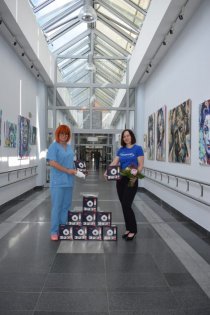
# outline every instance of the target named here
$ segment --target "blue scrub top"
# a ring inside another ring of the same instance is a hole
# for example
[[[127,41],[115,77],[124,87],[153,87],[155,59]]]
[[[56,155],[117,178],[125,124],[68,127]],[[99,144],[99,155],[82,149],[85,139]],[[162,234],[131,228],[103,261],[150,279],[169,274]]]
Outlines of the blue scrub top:
[[[144,156],[144,153],[142,147],[138,145],[133,145],[133,147],[132,148],[122,147],[117,151],[117,155],[119,158],[121,168],[123,171],[126,167],[133,166],[131,165],[138,167],[138,159],[136,159],[140,156]]]
[[[55,161],[64,167],[71,169],[75,169],[74,164],[73,157],[74,159],[74,153],[70,145],[68,143],[65,149],[62,145],[55,141],[49,146],[47,156],[47,161]],[[74,175],[70,175],[66,173],[60,171],[53,167],[51,167],[50,170],[50,187],[72,187],[74,183]]]

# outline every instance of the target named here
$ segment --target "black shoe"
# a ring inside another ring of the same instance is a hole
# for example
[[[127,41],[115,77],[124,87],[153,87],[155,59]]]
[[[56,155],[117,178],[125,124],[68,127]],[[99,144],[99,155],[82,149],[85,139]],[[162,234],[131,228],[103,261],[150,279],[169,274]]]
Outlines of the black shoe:
[[[128,232],[122,235],[123,240],[124,238],[125,240],[130,232]]]
[[[135,238],[137,233],[133,233],[135,234],[131,233],[134,235],[132,236],[127,235],[126,240],[126,241],[130,241],[134,239]],[[130,233],[129,232],[129,234],[130,234]]]

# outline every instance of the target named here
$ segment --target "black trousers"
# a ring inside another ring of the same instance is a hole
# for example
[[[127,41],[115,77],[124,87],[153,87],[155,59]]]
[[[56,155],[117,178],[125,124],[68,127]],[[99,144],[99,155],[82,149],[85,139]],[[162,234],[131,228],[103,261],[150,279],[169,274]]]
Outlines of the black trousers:
[[[132,233],[137,233],[137,227],[135,215],[132,208],[132,204],[138,189],[138,181],[137,179],[133,187],[128,187],[129,178],[125,177],[121,177],[121,179],[117,181],[117,191],[119,199],[121,203],[122,208],[125,222],[126,230],[130,231]]]

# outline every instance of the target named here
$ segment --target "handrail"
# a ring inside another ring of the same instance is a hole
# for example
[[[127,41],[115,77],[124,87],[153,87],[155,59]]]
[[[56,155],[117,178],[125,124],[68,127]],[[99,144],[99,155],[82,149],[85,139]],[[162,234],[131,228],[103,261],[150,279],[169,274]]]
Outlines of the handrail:
[[[2,172],[0,172],[0,176],[6,174],[7,174],[7,182],[3,183],[5,184],[0,185],[0,188],[2,188],[12,184],[14,184],[21,181],[32,178],[33,177],[38,175],[36,171],[37,171],[37,169],[38,165],[33,165],[21,168],[15,169],[14,169]],[[13,173],[16,174],[16,179],[11,179],[11,177]],[[22,172],[22,175],[24,171],[24,175],[23,176],[19,176],[21,172]],[[27,174],[27,170],[30,170],[30,174]],[[35,170],[35,173],[32,171]]]
[[[158,170],[145,167],[144,168],[143,170],[153,171],[156,172],[167,175],[175,177],[175,178],[179,178],[187,180],[193,182],[198,183],[202,185],[210,186],[210,181],[209,183],[207,182],[203,182],[193,179],[177,175],[172,173],[168,173]]]
[[[32,168],[34,168],[35,166],[35,168],[39,166],[37,165],[33,165],[25,167],[9,170],[1,172],[0,170],[0,175],[3,174],[5,174],[17,171],[26,170]]]
[[[210,187],[210,183],[203,182],[192,179],[186,177],[180,176],[174,174],[163,172],[159,170],[150,169],[145,167],[143,170],[143,172],[145,175],[145,179],[156,182],[167,188],[177,192],[196,201],[208,206],[210,206],[210,203],[202,199],[204,196],[204,186],[206,186]],[[190,185],[191,181],[192,183],[196,183],[200,185],[200,197],[198,198],[191,194],[190,193]],[[179,185],[179,179],[185,180],[186,182],[187,187],[186,188],[186,192],[183,191],[178,189]],[[169,185],[170,183],[170,177],[172,177],[176,179],[176,188]],[[146,172],[154,172],[155,178],[150,178]],[[163,174],[167,176],[167,184],[166,184],[162,182],[163,178]],[[157,173],[159,173],[161,178],[159,179],[161,180],[157,180]]]
[[[19,180],[13,181],[9,183],[5,184],[1,186],[0,185],[0,189],[7,186],[17,183],[21,181],[29,179],[38,175],[37,173],[35,174],[34,174],[30,176],[28,176]]]

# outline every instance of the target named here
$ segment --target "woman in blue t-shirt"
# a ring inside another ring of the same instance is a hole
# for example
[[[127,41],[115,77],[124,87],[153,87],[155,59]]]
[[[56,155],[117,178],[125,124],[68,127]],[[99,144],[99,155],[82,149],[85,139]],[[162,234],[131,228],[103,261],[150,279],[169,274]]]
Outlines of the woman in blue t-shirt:
[[[52,206],[51,211],[51,241],[58,241],[59,229],[59,224],[66,224],[68,219],[68,211],[70,210],[72,202],[72,196],[74,181],[74,176],[84,178],[85,176],[83,173],[75,169],[74,164],[74,153],[70,144],[68,144],[71,137],[71,132],[69,127],[65,125],[60,125],[55,132],[55,140],[48,149],[47,160],[50,166],[50,180],[51,202]]]
[[[132,204],[138,188],[138,180],[135,180],[132,186],[128,185],[129,181],[129,178],[123,175],[120,180],[118,180],[116,185],[117,189],[118,196],[121,203],[122,208],[125,222],[126,230],[122,237],[126,240],[133,240],[137,233],[137,226],[136,222],[135,215],[132,208]],[[136,139],[133,131],[129,129],[125,129],[121,135],[121,148],[117,152],[116,156],[110,165],[120,165],[121,170],[123,170],[127,167],[132,166],[137,168],[140,173],[143,169],[144,159],[144,153],[142,147],[136,144]],[[106,176],[106,171],[104,175]]]

